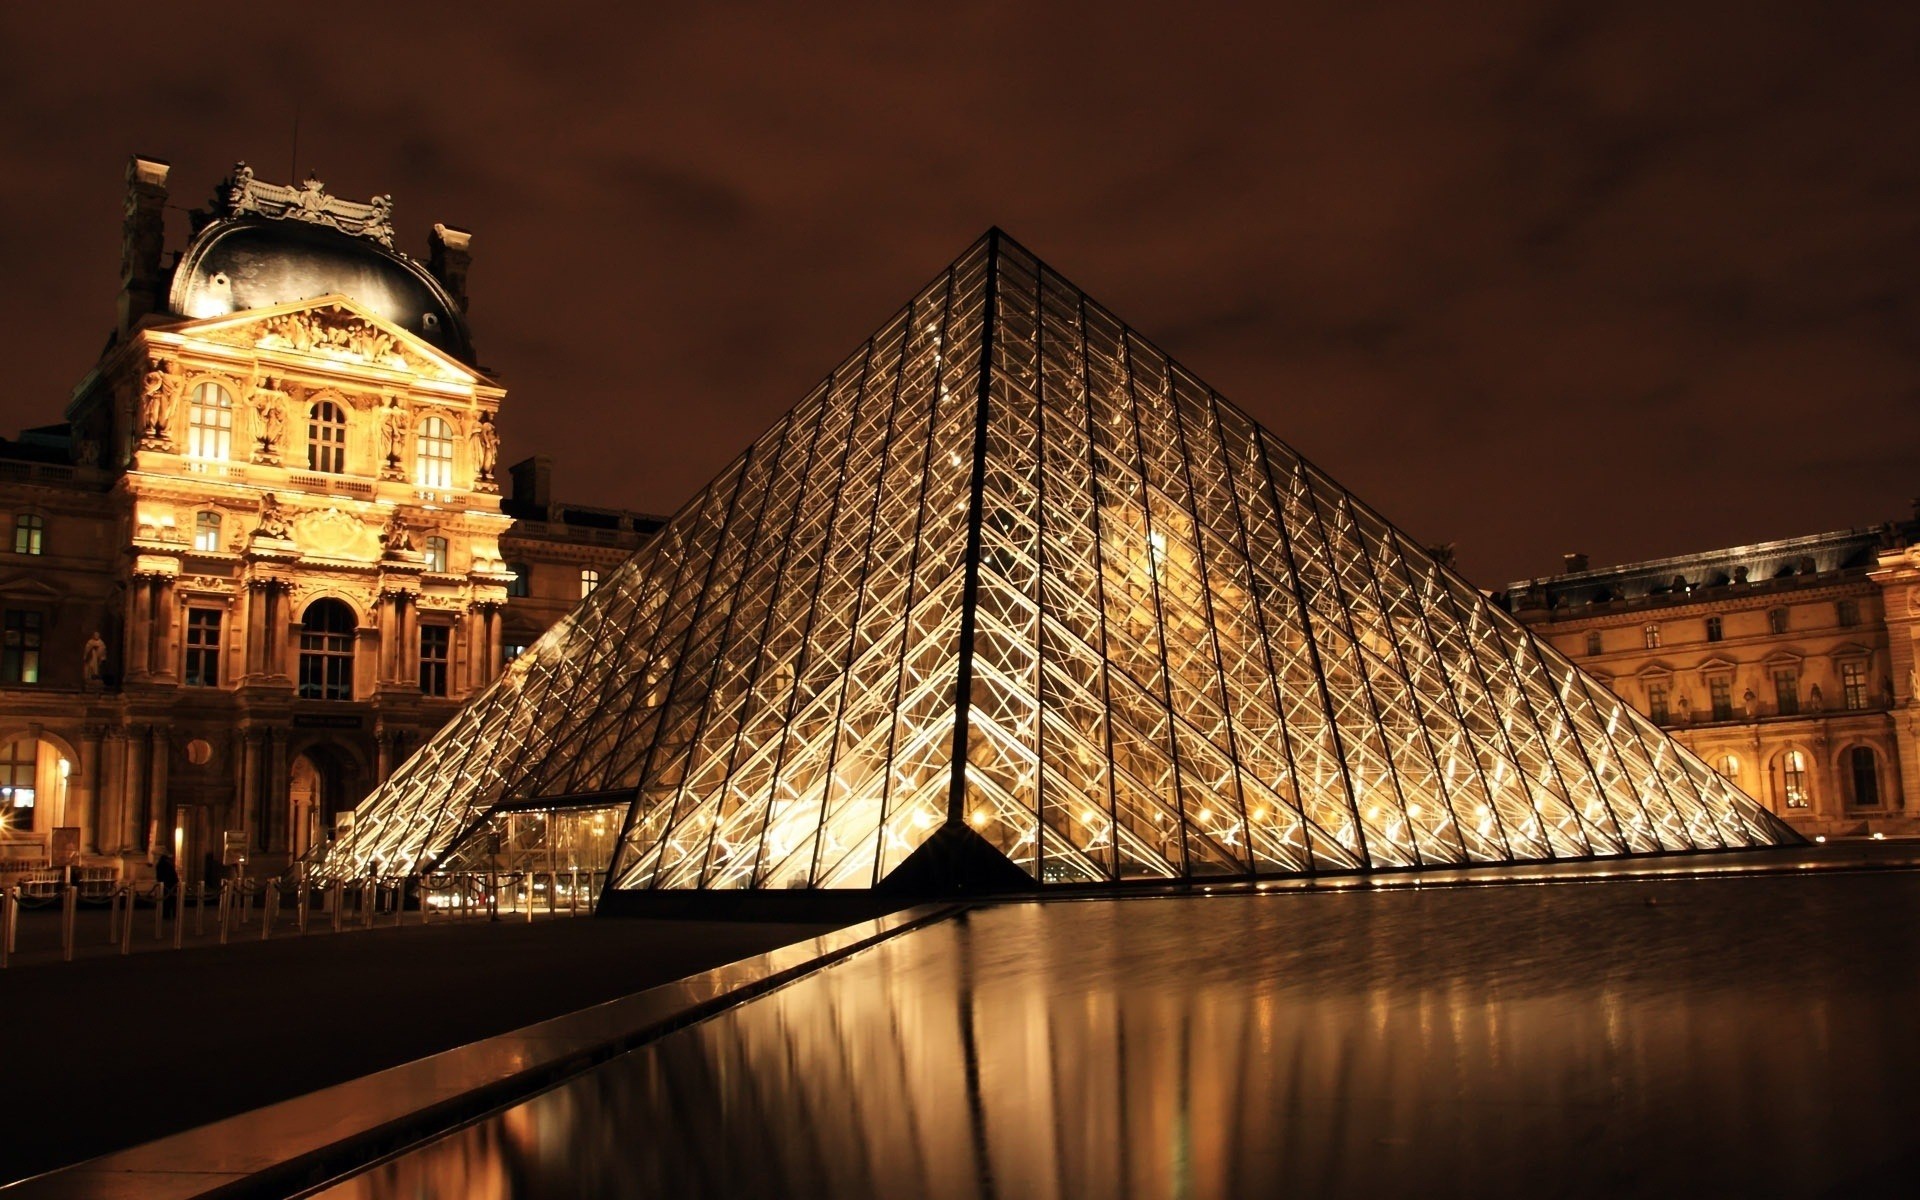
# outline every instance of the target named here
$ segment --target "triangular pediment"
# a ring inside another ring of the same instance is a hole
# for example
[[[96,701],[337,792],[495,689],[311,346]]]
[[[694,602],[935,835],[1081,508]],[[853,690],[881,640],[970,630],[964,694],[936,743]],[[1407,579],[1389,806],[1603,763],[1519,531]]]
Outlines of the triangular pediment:
[[[1720,656],[1712,656],[1700,662],[1695,669],[1702,675],[1733,672],[1739,665],[1733,661]]]
[[[54,601],[62,599],[68,594],[65,590],[48,583],[41,576],[23,573],[10,573],[0,576],[0,595],[16,601]]]
[[[494,809],[583,796],[625,797],[608,885],[615,889],[872,888],[909,875],[915,887],[1088,885],[1449,866],[1769,845],[1795,836],[1703,762],[1202,381],[996,230],[921,291],[382,786],[321,866],[338,877],[446,863],[485,831]]]
[[[1851,658],[1863,658],[1872,654],[1872,648],[1857,642],[1845,642],[1833,647],[1827,652],[1827,656],[1831,659],[1837,660]]]
[[[349,367],[368,367],[410,373],[442,381],[486,386],[491,382],[477,371],[344,294],[332,294],[294,302],[240,311],[226,316],[189,320],[162,328],[182,336],[235,347],[302,355]]]

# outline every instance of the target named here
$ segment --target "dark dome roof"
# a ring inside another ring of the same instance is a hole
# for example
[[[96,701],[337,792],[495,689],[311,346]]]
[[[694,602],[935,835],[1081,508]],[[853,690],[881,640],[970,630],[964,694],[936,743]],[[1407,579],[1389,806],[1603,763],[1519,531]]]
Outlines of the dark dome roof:
[[[301,221],[248,217],[217,220],[199,233],[175,267],[168,308],[183,318],[209,317],[336,294],[345,295],[373,313],[470,365],[474,359],[465,319],[444,287],[421,265],[370,240]]]

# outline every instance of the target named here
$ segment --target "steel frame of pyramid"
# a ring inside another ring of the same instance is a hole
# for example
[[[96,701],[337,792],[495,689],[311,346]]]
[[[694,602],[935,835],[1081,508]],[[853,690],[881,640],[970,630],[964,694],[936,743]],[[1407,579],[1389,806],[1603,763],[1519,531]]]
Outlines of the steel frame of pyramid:
[[[987,234],[691,501],[638,553],[373,793],[319,866],[335,878],[426,869],[501,810],[619,804],[624,810],[609,889],[873,887],[931,840],[982,841],[1037,884],[1083,884],[1459,865],[1765,846],[1799,841],[1787,827],[1269,433],[996,230]]]

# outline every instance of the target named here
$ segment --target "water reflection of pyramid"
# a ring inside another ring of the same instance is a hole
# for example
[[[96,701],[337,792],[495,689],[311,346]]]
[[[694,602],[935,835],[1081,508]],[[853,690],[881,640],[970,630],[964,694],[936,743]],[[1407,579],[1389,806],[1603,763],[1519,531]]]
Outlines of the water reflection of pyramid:
[[[407,870],[444,853],[497,809],[616,803],[627,813],[612,866],[614,888],[867,887],[943,860],[1050,884],[1534,860],[1764,845],[1796,840],[1779,822],[1266,431],[997,231],[983,238],[680,511],[658,536],[362,804],[356,829],[329,854],[329,871]]]

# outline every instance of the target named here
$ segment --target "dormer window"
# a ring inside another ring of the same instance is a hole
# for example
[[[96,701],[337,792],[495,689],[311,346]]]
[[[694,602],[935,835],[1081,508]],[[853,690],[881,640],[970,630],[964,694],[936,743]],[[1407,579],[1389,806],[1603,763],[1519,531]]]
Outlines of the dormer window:
[[[416,483],[423,488],[448,488],[452,486],[454,443],[450,425],[443,417],[431,416],[421,422],[416,448]]]
[[[347,423],[345,414],[339,405],[331,401],[321,401],[311,406],[309,414],[308,441],[308,468],[317,472],[338,474],[345,472]]]
[[[226,459],[230,456],[233,421],[233,403],[231,394],[220,384],[208,381],[197,386],[190,401],[187,446],[188,457],[212,459]]]

